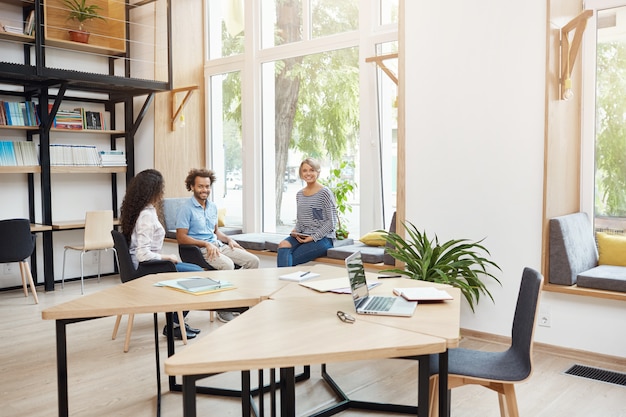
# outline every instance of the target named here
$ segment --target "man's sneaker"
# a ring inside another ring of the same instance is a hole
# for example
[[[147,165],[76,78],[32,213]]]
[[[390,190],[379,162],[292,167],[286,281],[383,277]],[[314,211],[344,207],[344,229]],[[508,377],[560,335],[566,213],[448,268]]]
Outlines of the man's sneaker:
[[[174,339],[178,340],[182,340],[182,336],[181,329],[180,327],[176,327],[173,329],[173,333]],[[196,333],[188,331],[186,331],[187,340],[188,339],[192,339],[196,337],[197,335]],[[167,337],[167,327],[166,325],[163,329],[163,335]]]
[[[198,334],[202,331],[201,330],[196,328],[190,327],[186,322],[185,324],[185,328],[188,333],[190,332]]]
[[[226,323],[232,320],[240,314],[240,313],[236,312],[224,311],[218,311],[216,315],[218,320],[224,323]]]

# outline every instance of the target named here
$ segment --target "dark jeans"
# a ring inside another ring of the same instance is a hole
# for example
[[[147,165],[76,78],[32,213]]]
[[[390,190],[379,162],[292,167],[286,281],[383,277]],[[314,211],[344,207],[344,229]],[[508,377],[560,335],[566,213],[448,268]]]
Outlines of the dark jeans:
[[[308,262],[316,258],[325,256],[328,249],[333,247],[333,241],[329,238],[324,238],[316,241],[305,243],[299,243],[295,238],[288,236],[285,240],[291,244],[291,248],[279,248],[277,255],[277,267],[283,267],[294,266]]]

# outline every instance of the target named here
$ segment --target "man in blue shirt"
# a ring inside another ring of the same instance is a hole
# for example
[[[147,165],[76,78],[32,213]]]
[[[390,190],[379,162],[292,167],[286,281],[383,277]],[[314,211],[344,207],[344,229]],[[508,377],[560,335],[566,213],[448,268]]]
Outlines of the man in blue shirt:
[[[218,227],[218,214],[217,205],[208,199],[211,191],[211,187],[216,178],[213,171],[204,169],[191,169],[185,181],[187,190],[193,192],[193,196],[178,209],[176,223],[176,235],[178,244],[188,244],[198,246],[207,262],[214,268],[219,270],[234,269],[235,264],[245,268],[258,268],[260,261],[257,256],[248,252],[233,239],[221,232]],[[228,311],[217,311],[217,318],[223,322],[228,322],[240,313]]]
[[[178,244],[186,244],[198,246],[209,264],[217,270],[234,269],[235,263],[245,269],[252,268],[258,268],[260,262],[257,256],[248,252],[233,239],[221,232],[218,227],[218,214],[217,205],[208,199],[211,191],[211,187],[216,178],[213,171],[204,169],[191,169],[185,181],[187,190],[193,192],[193,197],[180,207],[177,213],[176,228],[176,235]]]

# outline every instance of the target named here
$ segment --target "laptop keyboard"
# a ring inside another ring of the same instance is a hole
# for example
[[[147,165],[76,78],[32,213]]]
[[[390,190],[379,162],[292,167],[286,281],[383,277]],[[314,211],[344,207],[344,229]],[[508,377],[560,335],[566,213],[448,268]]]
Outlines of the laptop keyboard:
[[[383,297],[378,296],[374,297],[371,297],[371,301],[369,302],[365,308],[366,310],[377,311],[388,311],[391,307],[395,300],[395,297]]]

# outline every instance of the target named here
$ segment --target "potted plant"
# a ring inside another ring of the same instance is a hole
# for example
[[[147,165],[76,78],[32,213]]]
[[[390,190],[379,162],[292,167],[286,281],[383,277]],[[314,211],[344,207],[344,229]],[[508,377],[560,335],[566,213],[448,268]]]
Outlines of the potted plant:
[[[70,40],[83,43],[88,43],[89,36],[89,32],[85,31],[84,23],[90,20],[97,19],[105,21],[107,20],[99,14],[102,9],[98,4],[91,4],[87,5],[86,0],[63,0],[64,5],[68,8],[70,12],[66,20],[73,20],[78,21],[78,30],[73,29],[69,30]]]
[[[338,168],[331,169],[327,178],[321,182],[332,190],[335,197],[338,216],[338,224],[336,232],[337,239],[341,240],[347,238],[349,234],[347,227],[348,223],[346,214],[352,212],[352,207],[349,203],[349,197],[355,190],[357,186],[350,174],[354,172],[354,162],[343,161]]]
[[[478,241],[471,241],[467,239],[456,239],[440,243],[436,235],[432,239],[427,236],[425,231],[421,233],[411,222],[405,222],[406,239],[396,233],[384,231],[383,236],[388,244],[385,251],[394,258],[404,264],[404,269],[388,269],[384,271],[404,275],[413,279],[446,284],[459,288],[473,312],[481,294],[487,295],[494,301],[483,279],[492,279],[501,284],[499,280],[488,269],[492,267],[501,270],[497,264],[485,256],[490,256],[489,251],[481,244],[482,240]]]

